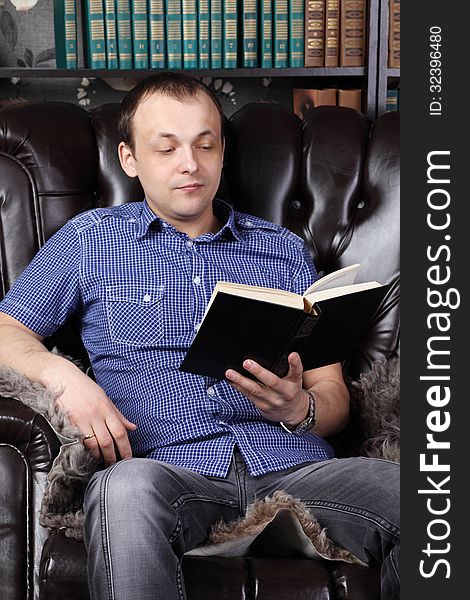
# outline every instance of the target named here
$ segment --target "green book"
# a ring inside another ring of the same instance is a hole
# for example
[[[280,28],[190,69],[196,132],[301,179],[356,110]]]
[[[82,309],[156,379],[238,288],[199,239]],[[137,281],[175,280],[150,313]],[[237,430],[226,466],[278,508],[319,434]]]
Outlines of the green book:
[[[55,38],[56,68],[72,69],[77,68],[77,25],[76,0],[54,0],[54,30]]]
[[[242,67],[257,67],[258,48],[257,27],[257,0],[242,0],[242,22],[243,44]]]
[[[398,108],[399,94],[399,90],[397,89],[387,89],[386,102],[386,111],[396,111],[400,108]]]
[[[210,54],[211,69],[215,69],[222,68],[223,62],[222,30],[222,0],[211,0],[210,5],[210,37],[211,39]]]
[[[105,36],[104,9],[102,0],[84,0],[84,13],[85,36],[87,63],[89,68],[94,69],[106,69],[106,51]]]
[[[133,69],[133,63],[132,33],[131,22],[131,9],[130,0],[117,0],[117,27],[118,49],[118,53],[119,69]]]
[[[304,0],[289,0],[289,42],[288,46],[289,50],[289,67],[297,68],[304,66]]]
[[[210,14],[209,12],[210,0],[199,0],[198,21],[198,37],[199,59],[199,68],[203,68],[205,69],[210,68]]]
[[[166,46],[165,23],[165,11],[164,0],[148,0],[148,7],[149,12],[148,16],[149,20],[150,64],[151,68],[166,68]]]
[[[149,47],[148,24],[148,17],[147,0],[132,0],[131,6],[132,18],[132,31],[133,53],[134,69],[145,69],[149,67]]]
[[[167,54],[168,68],[173,69],[181,69],[183,65],[182,60],[182,23],[181,0],[167,0]]]
[[[288,0],[273,0],[274,22],[274,67],[279,68],[288,67]]]
[[[238,13],[237,4],[237,0],[223,0],[223,53],[223,68],[237,68],[238,41],[237,30]]]
[[[104,0],[105,22],[106,53],[107,61],[107,69],[116,69],[119,67],[117,50],[117,40],[116,17],[116,9],[115,0]]]
[[[261,45],[261,68],[272,68],[273,64],[273,30],[272,7],[272,0],[261,0],[260,19]]]
[[[186,69],[197,68],[198,64],[198,42],[197,27],[198,23],[197,10],[197,0],[182,0],[182,17],[183,39],[183,67]]]

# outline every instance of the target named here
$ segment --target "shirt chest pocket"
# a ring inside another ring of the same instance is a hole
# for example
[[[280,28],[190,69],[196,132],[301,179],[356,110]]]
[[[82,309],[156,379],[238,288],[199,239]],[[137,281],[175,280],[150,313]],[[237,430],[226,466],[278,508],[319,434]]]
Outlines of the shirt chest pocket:
[[[164,332],[163,304],[164,294],[164,287],[125,286],[107,286],[106,291],[106,305],[107,319],[111,338],[113,342],[136,346],[151,346],[156,344],[163,338]]]

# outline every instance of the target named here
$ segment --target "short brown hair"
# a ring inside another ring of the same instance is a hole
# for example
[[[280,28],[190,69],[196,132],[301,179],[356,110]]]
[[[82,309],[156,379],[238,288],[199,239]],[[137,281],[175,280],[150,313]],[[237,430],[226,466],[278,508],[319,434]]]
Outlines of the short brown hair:
[[[118,129],[122,141],[128,145],[134,154],[135,148],[135,141],[133,136],[132,121],[139,104],[152,94],[157,93],[182,101],[196,96],[200,92],[204,92],[212,101],[220,114],[222,140],[225,136],[226,119],[220,103],[216,95],[201,81],[192,76],[168,71],[149,76],[138,83],[121,101],[118,124]]]

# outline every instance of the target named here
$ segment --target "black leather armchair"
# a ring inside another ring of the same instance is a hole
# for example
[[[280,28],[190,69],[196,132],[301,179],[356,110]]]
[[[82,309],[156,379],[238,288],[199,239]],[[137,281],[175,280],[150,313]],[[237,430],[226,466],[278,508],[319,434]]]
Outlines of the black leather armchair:
[[[231,120],[221,194],[238,208],[287,226],[306,240],[319,271],[328,272],[354,262],[362,262],[360,280],[374,279],[390,285],[389,292],[353,355],[348,358],[344,371],[354,378],[368,369],[374,361],[397,351],[399,330],[399,113],[386,113],[373,124],[351,108],[317,107],[304,125],[287,108],[276,104],[251,104],[238,111]],[[116,126],[117,105],[105,105],[89,113],[72,104],[51,102],[18,105],[0,110],[0,266],[2,293],[6,292],[46,239],[72,216],[91,207],[114,205],[143,198],[140,184],[120,171],[116,150],[119,141]],[[58,533],[50,534],[38,525],[37,515],[46,477],[60,444],[46,420],[14,399],[0,397],[0,594],[3,600],[88,599],[85,546]],[[193,558],[183,561],[189,600],[346,598],[371,600],[378,597],[378,571],[346,564],[304,560]],[[80,346],[70,333],[57,336],[56,342],[64,352],[86,359]]]

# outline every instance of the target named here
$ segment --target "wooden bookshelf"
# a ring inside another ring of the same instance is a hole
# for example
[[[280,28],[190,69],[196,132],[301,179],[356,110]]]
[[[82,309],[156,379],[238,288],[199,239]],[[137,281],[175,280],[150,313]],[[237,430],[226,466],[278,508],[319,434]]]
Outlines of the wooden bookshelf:
[[[377,117],[386,111],[387,91],[391,80],[400,78],[400,68],[388,68],[389,24],[389,0],[379,0],[380,4],[379,33],[378,56],[378,63],[377,70],[378,74],[377,81],[377,92],[376,107]]]
[[[261,78],[265,77],[276,78],[299,78],[311,80],[307,83],[302,80],[302,85],[316,87],[344,86],[359,87],[363,90],[363,111],[370,119],[374,119],[385,110],[386,84],[387,77],[400,76],[394,70],[387,69],[387,49],[382,47],[384,39],[384,32],[388,32],[388,0],[367,0],[366,53],[367,67],[349,67],[281,68],[188,69],[179,71],[200,77],[235,78]],[[0,78],[19,77],[23,79],[52,78],[142,78],[160,71],[157,69],[131,69],[127,70],[113,69],[83,69],[28,68],[22,67],[7,66],[0,68]],[[387,22],[382,22],[385,17]]]

